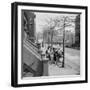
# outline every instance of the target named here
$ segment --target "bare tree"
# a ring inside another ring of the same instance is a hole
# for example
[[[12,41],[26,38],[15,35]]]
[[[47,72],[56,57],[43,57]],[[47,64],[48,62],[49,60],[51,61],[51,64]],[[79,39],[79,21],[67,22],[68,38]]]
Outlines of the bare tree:
[[[59,27],[60,32],[63,32],[63,38],[65,38],[65,34],[64,36],[65,32],[65,28],[68,27],[74,27],[72,23],[76,22],[75,21],[75,17],[71,16],[59,16],[61,17],[57,16],[59,17],[51,18],[46,19],[46,23],[48,23],[44,26],[47,27],[50,32],[51,36],[51,46],[53,43],[52,44],[53,40],[53,37],[55,28],[58,27]]]
[[[59,16],[54,18],[49,18],[49,19],[46,19],[46,22],[47,24],[44,26],[47,27],[47,30],[49,30],[50,31],[50,35],[51,35],[51,46],[53,46],[53,35],[54,35],[54,31],[56,27],[59,27],[60,32],[63,32],[63,44],[64,44],[65,41],[65,29],[66,27],[74,27],[73,23],[75,22],[75,16],[60,16],[60,17]],[[62,67],[64,67],[64,59],[63,59]],[[64,47],[63,47],[63,50],[64,50]],[[64,46],[64,45],[63,45]]]

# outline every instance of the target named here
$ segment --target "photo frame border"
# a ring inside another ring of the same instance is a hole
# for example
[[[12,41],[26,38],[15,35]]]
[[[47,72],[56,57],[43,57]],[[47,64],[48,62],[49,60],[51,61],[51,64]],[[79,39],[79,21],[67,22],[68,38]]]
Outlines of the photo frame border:
[[[11,4],[11,86],[15,87],[19,87],[32,86],[36,86],[49,85],[53,85],[64,84],[68,84],[83,83],[87,83],[88,81],[88,7],[86,6],[80,6],[66,5],[52,4],[36,3],[20,2],[15,2]],[[24,84],[18,84],[17,80],[18,82],[18,9],[17,7],[21,5],[26,6],[34,6],[39,7],[37,6],[42,7],[44,6],[45,7],[61,8],[67,8],[72,9],[70,8],[77,9],[84,9],[85,11],[85,80],[70,81],[56,82],[40,83]]]

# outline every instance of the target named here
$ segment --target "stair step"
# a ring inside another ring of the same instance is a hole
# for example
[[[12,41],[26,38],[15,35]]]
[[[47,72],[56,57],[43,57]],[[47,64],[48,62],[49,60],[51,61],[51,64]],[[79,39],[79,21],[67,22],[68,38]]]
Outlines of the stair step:
[[[25,42],[38,52],[38,48],[37,48],[30,43],[31,42],[26,41]]]

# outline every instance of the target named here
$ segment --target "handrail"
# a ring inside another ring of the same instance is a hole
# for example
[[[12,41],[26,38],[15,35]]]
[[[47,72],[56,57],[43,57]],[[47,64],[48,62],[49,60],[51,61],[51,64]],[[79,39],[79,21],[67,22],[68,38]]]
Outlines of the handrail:
[[[31,43],[34,47],[38,48],[37,45],[28,39],[26,40]]]

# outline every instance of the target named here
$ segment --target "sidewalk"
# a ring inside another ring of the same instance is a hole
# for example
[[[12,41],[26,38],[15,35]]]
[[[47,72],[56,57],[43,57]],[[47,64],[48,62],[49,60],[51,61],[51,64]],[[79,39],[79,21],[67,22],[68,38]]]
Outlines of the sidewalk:
[[[58,66],[54,64],[50,64],[49,61],[50,60],[46,60],[48,59],[44,57],[44,59],[43,57],[44,62],[47,62],[47,66],[46,63],[45,64],[44,68],[47,68],[43,70],[45,71],[43,72],[48,73],[48,76],[54,76],[67,75],[80,75],[80,52],[81,51],[68,48],[65,48],[65,67],[63,68]],[[45,53],[45,48],[43,48],[42,50],[43,52],[43,56]]]
[[[51,76],[64,75],[77,75],[78,74],[76,70],[75,72],[75,70],[71,68],[66,65],[65,66],[64,68],[59,68],[57,65],[53,64],[48,64],[48,75]]]

